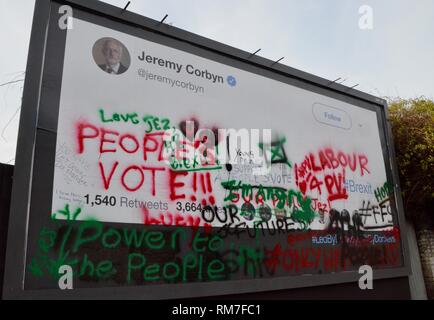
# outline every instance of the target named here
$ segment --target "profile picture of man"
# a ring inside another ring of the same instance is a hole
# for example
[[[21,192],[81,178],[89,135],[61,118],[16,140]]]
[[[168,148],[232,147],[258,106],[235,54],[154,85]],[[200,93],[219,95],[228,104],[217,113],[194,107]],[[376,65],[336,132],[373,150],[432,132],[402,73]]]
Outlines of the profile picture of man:
[[[98,40],[95,44],[93,48],[93,53],[94,59],[100,69],[110,74],[118,75],[123,73],[127,71],[129,67],[130,63],[130,57],[128,51],[124,45],[119,41],[113,38],[103,38]]]

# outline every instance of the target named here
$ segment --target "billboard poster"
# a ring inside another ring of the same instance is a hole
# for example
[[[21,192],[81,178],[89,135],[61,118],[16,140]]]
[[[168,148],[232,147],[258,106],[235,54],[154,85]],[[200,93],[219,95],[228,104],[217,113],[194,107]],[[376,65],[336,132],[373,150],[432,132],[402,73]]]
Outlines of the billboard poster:
[[[293,230],[324,230],[329,223],[331,210],[348,211],[352,218],[355,211],[359,212],[361,229],[390,230],[394,224],[389,204],[381,196],[381,191],[387,184],[385,161],[382,150],[376,112],[362,108],[177,50],[76,19],[74,27],[67,36],[58,123],[52,211],[62,209],[66,203],[83,209],[78,219],[94,218],[103,222],[145,223],[163,216],[162,224],[177,225],[176,219],[167,217],[167,213],[196,217],[213,227],[244,222],[251,228],[260,220],[269,229],[279,218],[294,217],[294,211],[303,211],[303,199],[311,203],[294,223]],[[123,72],[110,73],[100,67],[105,63],[103,52],[110,58],[110,50],[119,51],[120,59],[127,57]],[[244,216],[223,217],[226,213],[207,214],[206,206],[216,206],[221,211],[232,203],[240,212],[242,206],[249,209]],[[202,142],[209,132],[214,136],[214,143]],[[207,148],[209,155],[202,155]]]

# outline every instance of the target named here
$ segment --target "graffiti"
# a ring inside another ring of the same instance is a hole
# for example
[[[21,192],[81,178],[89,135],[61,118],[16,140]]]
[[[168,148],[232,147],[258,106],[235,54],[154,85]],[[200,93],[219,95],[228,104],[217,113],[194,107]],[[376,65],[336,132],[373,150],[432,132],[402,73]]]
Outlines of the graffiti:
[[[358,210],[361,217],[363,217],[362,221],[364,230],[373,230],[393,227],[393,219],[390,204],[389,202],[383,202],[377,205],[372,203],[368,200],[367,201],[363,200],[362,203],[362,207]]]
[[[295,164],[294,168],[296,179],[296,183],[303,195],[308,191],[316,191],[319,195],[323,194],[324,188],[327,192],[329,201],[333,201],[343,199],[348,199],[348,193],[345,187],[346,175],[347,168],[354,173],[357,169],[361,176],[371,173],[367,167],[368,159],[365,155],[354,153],[348,154],[341,151],[335,151],[331,148],[326,148],[319,151],[317,156],[313,153],[309,153],[300,164]]]
[[[178,167],[179,163],[171,161],[170,165],[177,169],[186,169],[181,171],[174,171],[167,168],[164,164],[160,166],[156,166],[137,164],[133,164],[126,166],[122,166],[118,160],[111,163],[101,160],[98,161],[99,172],[101,177],[102,184],[105,190],[110,190],[113,181],[119,182],[124,189],[129,192],[135,192],[145,187],[151,196],[160,196],[156,187],[156,180],[169,179],[169,196],[170,200],[185,199],[185,194],[177,195],[177,189],[185,184],[176,180],[188,175],[188,172],[195,171],[199,165],[201,170],[204,169],[203,163],[194,163],[190,166],[187,159],[183,159],[183,163],[182,167]],[[90,124],[79,124],[77,137],[78,141],[78,154],[85,153],[85,141],[98,140],[97,145],[101,154],[110,152],[114,153],[122,151],[128,154],[133,154],[137,153],[142,145],[142,156],[144,163],[149,162],[162,162],[165,148],[163,133],[156,133],[144,134],[142,141],[141,145],[138,138],[131,134],[120,135],[118,132],[102,128],[98,128]],[[203,201],[213,203],[215,201],[212,194],[212,186],[209,173],[192,172],[191,176],[193,193],[191,200],[196,201],[194,193],[199,190],[203,190]],[[210,170],[219,168],[220,167],[206,168]],[[132,143],[127,145],[126,139]]]
[[[64,209],[61,209],[57,211],[58,212],[52,214],[52,219],[56,219],[58,215],[63,215],[68,221],[70,220],[75,221],[81,212],[81,208],[77,208],[72,214],[70,211],[69,204],[66,204]]]
[[[201,128],[199,121],[195,118],[189,120],[181,121],[178,126],[182,133],[185,138],[189,141],[198,144],[199,142],[206,143],[208,147],[212,147],[218,145],[221,138],[224,138],[224,135],[220,135],[216,126],[209,128]]]
[[[156,116],[150,115],[146,115],[140,118],[137,112],[127,113],[113,113],[109,116],[104,109],[99,109],[99,117],[102,123],[113,123],[119,122],[126,123],[130,123],[135,125],[143,123],[146,125],[145,133],[150,133],[154,131],[163,131],[171,129],[170,120],[167,118],[163,118]]]
[[[293,180],[291,172],[286,172],[285,167],[277,168],[275,167],[276,170],[266,173],[260,175],[256,174],[258,166],[254,164],[246,164],[240,165],[236,164],[232,165],[230,164],[226,164],[226,172],[222,170],[215,172],[214,177],[214,182],[218,182],[220,183],[228,179],[228,174],[229,172],[232,179],[240,180],[247,184],[258,185],[260,184],[265,185],[269,185],[280,186],[284,187],[288,185],[292,185]],[[228,166],[231,169],[227,169]]]
[[[257,239],[261,236],[273,236],[279,234],[283,234],[298,230],[302,230],[302,226],[296,224],[291,218],[286,218],[282,220],[272,221],[263,221],[259,220],[254,222],[253,226],[249,226],[246,222],[241,222],[227,223],[218,229],[218,233],[222,238],[226,238],[232,236],[236,236],[237,239],[239,239],[246,234],[250,238]]]
[[[223,245],[223,240],[217,235],[212,236],[207,233],[197,232],[191,234],[190,252],[172,261],[159,264],[149,258],[147,251],[179,251],[181,241],[187,239],[187,230],[182,228],[176,229],[167,236],[167,232],[149,230],[107,227],[95,220],[82,222],[79,226],[70,224],[73,220],[69,219],[66,226],[61,227],[56,231],[43,228],[40,234],[39,245],[40,253],[30,262],[29,271],[36,276],[41,276],[46,272],[55,279],[59,265],[67,264],[73,267],[74,276],[91,281],[107,280],[117,275],[118,271],[124,273],[126,283],[140,279],[147,281],[171,281],[175,280],[181,282],[192,281],[191,275],[196,273],[198,282],[203,279],[212,280],[219,280],[224,278],[225,265],[219,258],[209,260],[206,254],[219,251]],[[114,262],[109,259],[99,260],[87,253],[89,248],[98,248],[106,250],[137,249],[142,251],[128,253],[124,269],[117,270]],[[50,258],[49,254],[50,250],[58,251],[58,258]],[[68,204],[60,211],[65,214],[70,212]],[[185,224],[181,223],[179,225],[189,225],[187,217]],[[81,209],[76,209],[73,213],[80,213]],[[157,220],[150,223],[159,223]]]
[[[390,190],[387,183],[374,190],[369,182],[364,180],[371,172],[367,156],[358,152],[347,153],[338,149],[322,148],[316,153],[310,152],[302,161],[292,164],[288,157],[285,138],[256,142],[254,149],[244,141],[238,146],[238,139],[249,130],[206,128],[196,119],[181,121],[174,127],[169,119],[155,115],[140,116],[137,112],[108,112],[101,108],[98,113],[102,126],[81,120],[75,124],[76,157],[95,155],[96,177],[99,181],[101,191],[110,191],[114,194],[96,193],[81,195],[56,191],[67,204],[52,214],[53,224],[40,230],[36,251],[29,261],[28,270],[36,278],[48,277],[59,279],[58,266],[67,265],[73,267],[74,283],[99,282],[133,285],[152,283],[181,283],[269,277],[303,274],[316,274],[354,270],[361,265],[369,264],[375,267],[400,265],[401,261],[399,235],[394,228],[389,199]],[[80,206],[72,210],[71,201],[81,198],[73,203],[100,210],[121,209],[135,209],[143,228],[108,225],[91,218]],[[355,208],[352,198],[355,194],[372,198],[362,198]],[[258,173],[258,165],[265,163],[270,170]],[[108,127],[120,122],[124,131]],[[127,124],[141,130],[125,130]],[[126,193],[116,195],[119,190]]]
[[[242,277],[263,278],[289,274],[312,273],[324,273],[354,270],[361,265],[368,264],[375,267],[400,265],[399,232],[397,228],[385,232],[354,236],[347,227],[342,238],[333,227],[328,231],[303,231],[289,218],[275,221],[257,221],[254,227],[242,226],[236,213],[238,209],[234,203],[220,210],[214,210],[208,206],[205,211],[210,215],[218,214],[225,225],[214,232],[207,222],[203,223],[204,217],[210,221],[211,217],[203,216],[202,218],[188,214],[171,214],[166,212],[157,218],[149,216],[147,208],[142,209],[147,228],[118,227],[107,225],[95,220],[88,220],[77,223],[77,218],[82,212],[81,208],[72,209],[67,203],[63,208],[52,214],[53,219],[62,216],[68,217],[62,224],[59,220],[53,220],[54,225],[42,228],[39,235],[38,250],[28,265],[28,271],[36,277],[50,276],[55,286],[59,277],[58,268],[62,265],[68,265],[72,268],[75,287],[80,286],[80,282],[91,282],[114,281],[119,284],[178,283],[212,281],[225,281]],[[345,211],[334,219],[333,224],[352,226]],[[167,226],[176,224],[172,229],[154,229],[153,226]],[[244,243],[245,239],[256,239],[252,242]],[[332,208],[331,213],[333,217],[338,213]],[[268,223],[268,227],[261,227],[260,223]]]
[[[352,246],[345,244],[342,247],[342,259],[341,263],[344,269],[350,266],[358,266],[366,264],[373,266],[394,266],[398,265],[399,261],[400,252],[398,247],[394,244],[386,244],[379,246],[366,245],[360,246]]]
[[[265,259],[265,264],[275,272],[277,267],[279,266],[285,270],[289,271],[293,270],[299,272],[303,269],[310,269],[314,268],[318,270],[320,261],[321,253],[321,249],[309,248],[301,248],[299,249],[287,248],[283,251],[280,244],[276,244],[274,248],[270,250],[265,251],[266,258]]]
[[[60,276],[58,272],[59,268],[63,265],[68,265],[75,264],[77,261],[69,259],[69,251],[65,251],[66,241],[72,231],[72,227],[70,225],[65,232],[66,237],[60,241],[59,253],[57,257],[53,258],[49,256],[49,252],[56,244],[59,238],[57,232],[44,227],[40,230],[38,242],[39,249],[31,260],[29,266],[28,266],[31,273],[37,276],[42,276],[45,268],[46,272],[57,280]],[[76,221],[81,212],[81,208],[78,208],[71,213],[69,206],[67,203],[64,208],[59,210],[51,215],[51,217],[54,221],[59,215],[65,216],[68,222]]]
[[[255,202],[256,204],[260,204],[259,209],[259,215],[261,219],[266,221],[270,219],[272,214],[270,207],[265,204],[266,201],[271,201],[273,207],[281,210],[285,208],[291,211],[290,215],[293,220],[302,223],[306,229],[316,216],[317,215],[312,209],[312,201],[310,198],[303,196],[300,192],[279,187],[272,187],[259,185],[255,186],[243,183],[241,181],[229,180],[221,183],[222,187],[229,192],[224,199],[224,201],[230,201],[234,203],[238,203],[240,199],[244,200],[244,204],[243,216],[251,220],[255,215],[252,216],[252,209],[249,210],[246,206],[253,206],[251,202]],[[284,211],[277,210],[276,216],[280,214],[285,215]],[[246,203],[250,203],[250,205],[245,205]]]
[[[167,262],[162,265],[156,264],[151,264],[145,268],[146,262],[146,258],[144,255],[136,253],[131,253],[128,257],[128,272],[127,281],[129,284],[132,280],[132,273],[139,271],[139,274],[142,274],[145,281],[154,281],[162,279],[167,280],[178,280],[181,274],[180,282],[186,282],[187,280],[192,281],[187,276],[188,273],[193,273],[197,274],[197,280],[202,281],[205,277],[210,280],[221,280],[225,278],[224,274],[225,266],[219,259],[212,260],[204,269],[204,259],[202,255],[197,255],[193,254],[182,257],[180,262]],[[206,276],[202,275],[205,268]],[[169,272],[170,268],[173,269]]]
[[[364,226],[361,215],[355,210],[352,216],[351,216],[348,210],[343,209],[340,213],[337,209],[332,209],[330,212],[330,217],[328,229],[331,231],[333,230],[340,231],[342,235],[344,231],[348,231],[352,235],[357,236],[361,234],[361,231]]]
[[[253,200],[257,203],[261,203],[262,204],[266,201],[270,200],[275,201],[278,208],[282,208],[286,205],[292,203],[292,194],[289,195],[287,190],[283,188],[279,187],[265,187],[261,185],[257,186],[246,184],[241,181],[233,180],[229,180],[221,183],[222,187],[229,192],[224,199],[224,201],[231,201],[237,203],[241,199],[247,202],[249,202]],[[241,192],[237,191],[240,190]]]
[[[179,130],[175,130],[170,133],[171,139],[166,141],[172,152],[171,162],[170,164],[173,170],[181,170],[181,169],[189,171],[202,170],[217,170],[221,169],[219,155],[219,149],[218,145],[220,137],[218,130],[215,126],[211,129],[205,128],[201,128],[198,120],[194,118],[193,119],[179,122]]]
[[[220,161],[218,158],[218,149],[214,144],[214,133],[209,131],[206,129],[201,129],[199,133],[187,127],[186,132],[179,132],[175,130],[170,132],[166,132],[166,137],[164,142],[170,167],[174,170],[181,171],[218,170],[222,168],[220,165]]]
[[[265,175],[263,178],[263,183],[266,184],[270,183],[275,184],[287,184],[291,183],[291,176],[292,175],[283,173],[283,174],[270,173],[270,174]]]
[[[261,278],[268,275],[269,276],[273,274],[267,267],[264,263],[265,256],[264,252],[261,248],[257,247],[244,246],[242,245],[235,246],[234,243],[231,243],[229,249],[221,253],[221,259],[224,263],[229,274],[235,274],[240,273],[248,276],[254,278]]]
[[[145,186],[151,185],[151,193],[154,197],[156,194],[156,173],[165,171],[165,167],[150,167],[134,165],[129,166],[120,172],[118,169],[119,165],[118,161],[114,162],[113,165],[109,166],[109,171],[106,167],[100,160],[99,165],[100,172],[105,190],[109,190],[114,174],[117,173],[120,178],[114,180],[120,180],[121,184],[124,188],[126,190],[130,192],[134,192]],[[150,179],[150,182],[146,181]],[[147,179],[145,180],[146,175]]]
[[[326,215],[328,215],[330,211],[330,207],[331,207],[330,201],[324,202],[323,202],[316,198],[312,198],[312,207],[313,211],[318,212],[319,217],[319,221],[321,224],[325,224],[325,219]]]
[[[383,186],[379,187],[376,190],[375,188],[374,194],[376,198],[377,202],[381,203],[382,202],[388,199],[389,195],[393,193],[393,185],[389,182],[386,181]]]
[[[142,118],[143,122],[147,124],[147,130],[146,128],[145,133],[149,133],[155,131],[168,130],[171,128],[170,124],[170,120],[166,118],[162,118],[150,115],[147,115]]]
[[[358,169],[361,177],[366,173],[370,173],[369,169],[367,168],[368,160],[366,156],[362,154],[353,153],[349,154],[345,153],[342,151],[335,151],[331,148],[326,148],[319,151],[317,157],[312,153],[307,156],[299,167],[301,167],[301,170],[305,170],[309,169],[315,172],[323,171],[327,169],[335,170],[339,167],[345,168],[343,169],[349,168],[352,172],[356,172]]]
[[[206,91],[184,79],[178,81],[145,69],[107,77],[105,83],[115,87],[122,82],[126,84],[120,100],[118,90],[96,88],[92,94],[67,85],[62,90],[56,134],[46,138],[56,145],[56,160],[53,175],[48,167],[51,162],[42,163],[41,170],[35,170],[35,181],[43,180],[47,172],[49,190],[54,190],[42,204],[33,198],[30,209],[40,216],[29,220],[28,240],[26,244],[26,284],[30,290],[57,288],[58,270],[64,264],[72,267],[75,288],[96,288],[269,278],[285,278],[304,275],[309,283],[311,275],[349,271],[356,275],[359,265],[382,269],[404,266],[393,187],[387,180],[391,175],[384,129],[374,107],[363,106],[355,100],[345,102],[313,92],[256,77],[251,73],[230,71],[231,66],[221,67],[222,76],[214,74],[204,59],[199,69],[187,63],[183,65],[140,52],[135,63],[163,68],[175,75],[185,70],[187,76],[218,83],[228,82],[228,86],[209,86]],[[98,81],[77,82],[73,68],[65,68],[64,84],[102,83]],[[158,81],[174,87],[165,95]],[[179,50],[163,56],[181,58],[185,54]],[[42,148],[35,159],[41,162],[46,145],[38,143]],[[68,41],[80,42],[76,34],[68,34]],[[276,87],[280,94],[270,95],[270,87]],[[259,85],[260,90],[249,90],[250,85]],[[75,92],[84,92],[78,101]],[[130,49],[149,46],[129,45]],[[108,75],[100,72],[97,77]]]
[[[85,161],[74,154],[73,150],[64,143],[58,147],[56,151],[56,158],[55,167],[63,172],[63,176],[67,184],[75,183],[79,185],[87,186],[88,185],[86,177],[86,170],[89,170],[89,164]]]
[[[210,165],[214,162],[203,161],[199,160],[199,157],[196,153],[191,161],[189,158],[182,158],[182,160],[177,160],[173,155],[170,159],[170,166],[173,170],[174,171],[202,171],[204,170],[209,171],[214,170],[218,170],[222,169],[222,166]]]
[[[234,163],[238,164],[238,165],[242,164],[241,165],[255,164],[255,157],[252,151],[243,151],[240,149],[236,149],[236,154],[234,158]]]
[[[313,272],[321,270],[325,273],[350,270],[361,265],[367,264],[373,266],[385,266],[398,265],[400,252],[398,247],[393,244],[387,244],[379,246],[366,245],[351,246],[345,243],[341,246],[319,247],[314,248],[310,247],[295,248],[289,247],[283,248],[281,244],[276,244],[272,250],[265,250],[265,264],[275,273],[278,267],[286,271],[294,271],[298,273],[302,271]]]
[[[268,163],[264,157],[264,153],[271,153],[270,148],[273,150],[273,162],[280,163],[287,157],[282,158],[281,151],[276,151],[275,148],[268,147],[263,150],[259,147],[260,135],[262,130],[262,140],[266,146],[271,144],[271,129],[248,129],[244,128],[238,129],[231,128],[227,129],[214,127],[210,128],[201,128],[198,120],[194,118],[190,120],[182,121],[179,124],[179,130],[176,129],[169,133],[166,140],[173,153],[177,154],[176,158],[180,159],[179,154],[182,154],[182,159],[188,159],[194,163],[196,157],[200,157],[207,166],[218,166],[218,170],[222,168],[221,164],[225,164],[227,170],[231,172],[232,164],[247,165],[255,165],[254,171],[267,172],[262,169],[269,169]]]
[[[163,140],[164,132],[145,133],[140,137],[130,133],[121,133],[115,130],[110,130],[103,127],[98,127],[87,122],[81,122],[77,124],[77,150],[78,154],[83,154],[87,148],[85,148],[86,144],[92,143],[93,147],[97,149],[99,154],[122,152],[127,155],[136,154],[140,153],[145,162],[151,159],[149,157],[155,155],[157,162],[164,161],[163,157],[164,145]]]
[[[210,173],[191,172],[183,171],[179,172],[175,171],[169,171],[169,180],[170,200],[174,201],[179,200],[190,200],[193,202],[199,202],[204,206],[209,203],[211,204],[215,204],[215,198],[213,194],[213,185],[211,179]],[[192,194],[187,197],[187,192]]]
[[[175,213],[173,214],[169,212],[161,213],[157,216],[153,216],[151,217],[148,210],[144,208],[143,211],[143,216],[144,218],[143,223],[146,225],[159,225],[172,226],[170,225],[179,226],[189,226],[196,230],[200,227],[205,227],[206,231],[211,228],[211,224],[207,223],[206,220],[202,220],[199,216],[195,216],[188,214],[182,214]]]
[[[122,121],[126,123],[130,122],[133,124],[137,124],[141,121],[138,120],[138,115],[136,112],[132,113],[124,113],[126,114],[120,113],[114,113],[109,117],[105,115],[105,111],[103,109],[99,109],[99,113],[100,119],[103,123],[118,122]]]
[[[240,219],[238,216],[238,208],[234,205],[228,205],[221,208],[214,206],[207,205],[203,209],[201,213],[201,215],[203,220],[208,222],[212,222],[216,220],[220,221],[221,223],[225,223],[229,221],[230,224],[234,223],[235,220],[239,221]]]

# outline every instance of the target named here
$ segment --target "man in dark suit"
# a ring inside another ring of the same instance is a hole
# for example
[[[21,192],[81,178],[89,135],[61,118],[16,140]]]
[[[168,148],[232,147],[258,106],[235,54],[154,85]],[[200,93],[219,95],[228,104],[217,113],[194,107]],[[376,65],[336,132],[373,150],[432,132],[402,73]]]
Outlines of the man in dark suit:
[[[123,49],[121,44],[117,40],[113,39],[108,39],[103,43],[102,52],[105,58],[105,63],[98,66],[106,72],[112,74],[120,74],[124,73],[127,69],[121,62]]]

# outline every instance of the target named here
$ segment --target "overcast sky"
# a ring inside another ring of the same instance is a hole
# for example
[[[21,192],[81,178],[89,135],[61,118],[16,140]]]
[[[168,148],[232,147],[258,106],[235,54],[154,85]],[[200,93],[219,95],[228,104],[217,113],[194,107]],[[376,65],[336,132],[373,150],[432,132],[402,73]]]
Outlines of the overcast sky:
[[[189,31],[250,52],[260,49],[259,55],[275,60],[284,56],[282,63],[331,80],[342,77],[348,86],[359,84],[358,89],[378,96],[394,97],[399,96],[404,98],[421,96],[434,97],[434,0],[390,0],[372,1],[350,0],[254,0],[250,1],[208,0],[132,0],[128,10],[159,20],[167,13],[168,17],[165,22]],[[15,151],[24,74],[26,64],[34,5],[34,0],[0,0],[0,38],[1,48],[0,71],[0,85],[9,82],[14,82],[0,87],[0,162],[14,163]],[[373,28],[365,30],[359,29],[359,7],[369,5],[373,11]],[[126,0],[106,0],[111,4],[122,7],[126,4]]]

